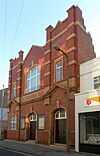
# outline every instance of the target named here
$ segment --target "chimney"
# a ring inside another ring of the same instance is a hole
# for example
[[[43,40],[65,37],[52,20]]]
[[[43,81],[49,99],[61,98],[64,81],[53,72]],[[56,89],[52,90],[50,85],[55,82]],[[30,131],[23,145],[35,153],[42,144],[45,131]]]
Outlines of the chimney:
[[[23,53],[24,53],[21,49],[19,52],[19,57],[22,62],[23,60]]]
[[[53,26],[49,25],[45,30],[46,30],[46,43],[49,39],[50,41],[50,33],[53,29]]]

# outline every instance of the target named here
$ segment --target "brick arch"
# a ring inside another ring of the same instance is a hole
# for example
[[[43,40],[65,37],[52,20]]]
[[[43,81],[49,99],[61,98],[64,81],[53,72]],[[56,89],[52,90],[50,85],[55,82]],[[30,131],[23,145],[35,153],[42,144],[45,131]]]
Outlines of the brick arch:
[[[27,114],[26,117],[27,118],[28,118],[32,115],[30,114],[34,114],[33,113],[37,115],[37,112],[36,111],[32,111],[32,112]]]
[[[63,109],[66,111],[65,107],[61,106],[62,107],[56,108],[51,112],[51,136],[49,137],[51,137],[50,141],[51,139],[51,144],[54,143],[55,139],[54,141],[54,126],[55,118],[55,114],[58,110]]]
[[[29,140],[30,138],[30,121],[31,123],[30,118],[30,117],[32,114],[36,114],[36,119],[37,117],[37,112],[33,111],[32,112],[26,115],[26,140]],[[37,126],[37,118],[36,120],[36,128]],[[34,120],[33,119],[33,121],[34,121]]]

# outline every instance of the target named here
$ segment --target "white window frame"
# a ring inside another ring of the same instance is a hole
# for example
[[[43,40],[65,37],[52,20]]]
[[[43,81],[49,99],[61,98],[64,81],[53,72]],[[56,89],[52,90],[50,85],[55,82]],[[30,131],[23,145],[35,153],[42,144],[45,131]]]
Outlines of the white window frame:
[[[27,85],[27,93],[33,91],[38,90],[40,87],[40,66],[36,66],[32,68],[27,75],[26,79]],[[32,75],[32,70],[35,69],[36,70],[36,74]],[[32,81],[34,81],[34,85],[33,86]],[[39,73],[38,71],[39,69]]]
[[[100,87],[100,75],[96,76],[94,78],[94,89],[99,89]]]
[[[10,130],[16,130],[16,124],[17,122],[16,115],[12,115],[10,119]]]
[[[56,63],[56,81],[61,81],[63,78],[63,63],[61,59],[60,61]]]
[[[56,111],[55,115],[55,119],[66,119],[67,118],[66,114],[66,111],[64,109],[60,109]],[[62,110],[65,111],[65,113],[63,117],[61,116],[61,112]],[[57,114],[58,112],[58,117],[56,116]]]
[[[44,130],[45,128],[45,115],[43,114],[39,114],[38,117],[38,130]]]
[[[31,114],[29,119],[31,120],[29,121],[37,121],[37,117],[36,113],[33,113]]]

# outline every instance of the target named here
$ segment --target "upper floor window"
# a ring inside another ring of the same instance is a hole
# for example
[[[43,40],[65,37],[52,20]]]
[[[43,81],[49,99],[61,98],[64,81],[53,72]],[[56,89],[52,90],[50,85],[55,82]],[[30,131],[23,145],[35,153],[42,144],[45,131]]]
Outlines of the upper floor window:
[[[13,97],[16,97],[16,84],[14,84],[13,87]]]
[[[34,67],[29,71],[29,72],[27,76],[27,92],[29,92],[37,90],[40,88],[40,67],[38,66]]]
[[[13,115],[10,120],[10,129],[12,130],[16,130],[16,123],[17,119],[16,121],[16,115]]]
[[[58,81],[62,80],[62,61],[60,61],[56,63],[56,81]]]
[[[95,78],[94,76],[94,89],[96,89],[100,88],[100,76],[96,76]]]

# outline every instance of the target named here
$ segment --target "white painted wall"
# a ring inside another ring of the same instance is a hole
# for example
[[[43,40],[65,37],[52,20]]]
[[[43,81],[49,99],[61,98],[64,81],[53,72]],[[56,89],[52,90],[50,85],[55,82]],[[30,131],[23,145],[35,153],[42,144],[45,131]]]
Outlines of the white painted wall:
[[[100,74],[100,57],[98,58],[96,58],[84,63],[80,65],[80,93],[79,93],[75,95],[75,149],[78,153],[79,151],[79,113],[86,112],[100,111],[100,103],[93,102],[95,103],[93,104],[97,104],[93,106],[92,105],[86,106],[86,100],[87,98],[96,97],[100,96],[100,89],[94,90],[94,77],[99,76]]]
[[[99,74],[100,76],[100,57],[98,58],[96,58],[86,62],[80,65],[80,92],[86,92],[90,90],[93,90],[94,88],[94,77],[98,76]]]

